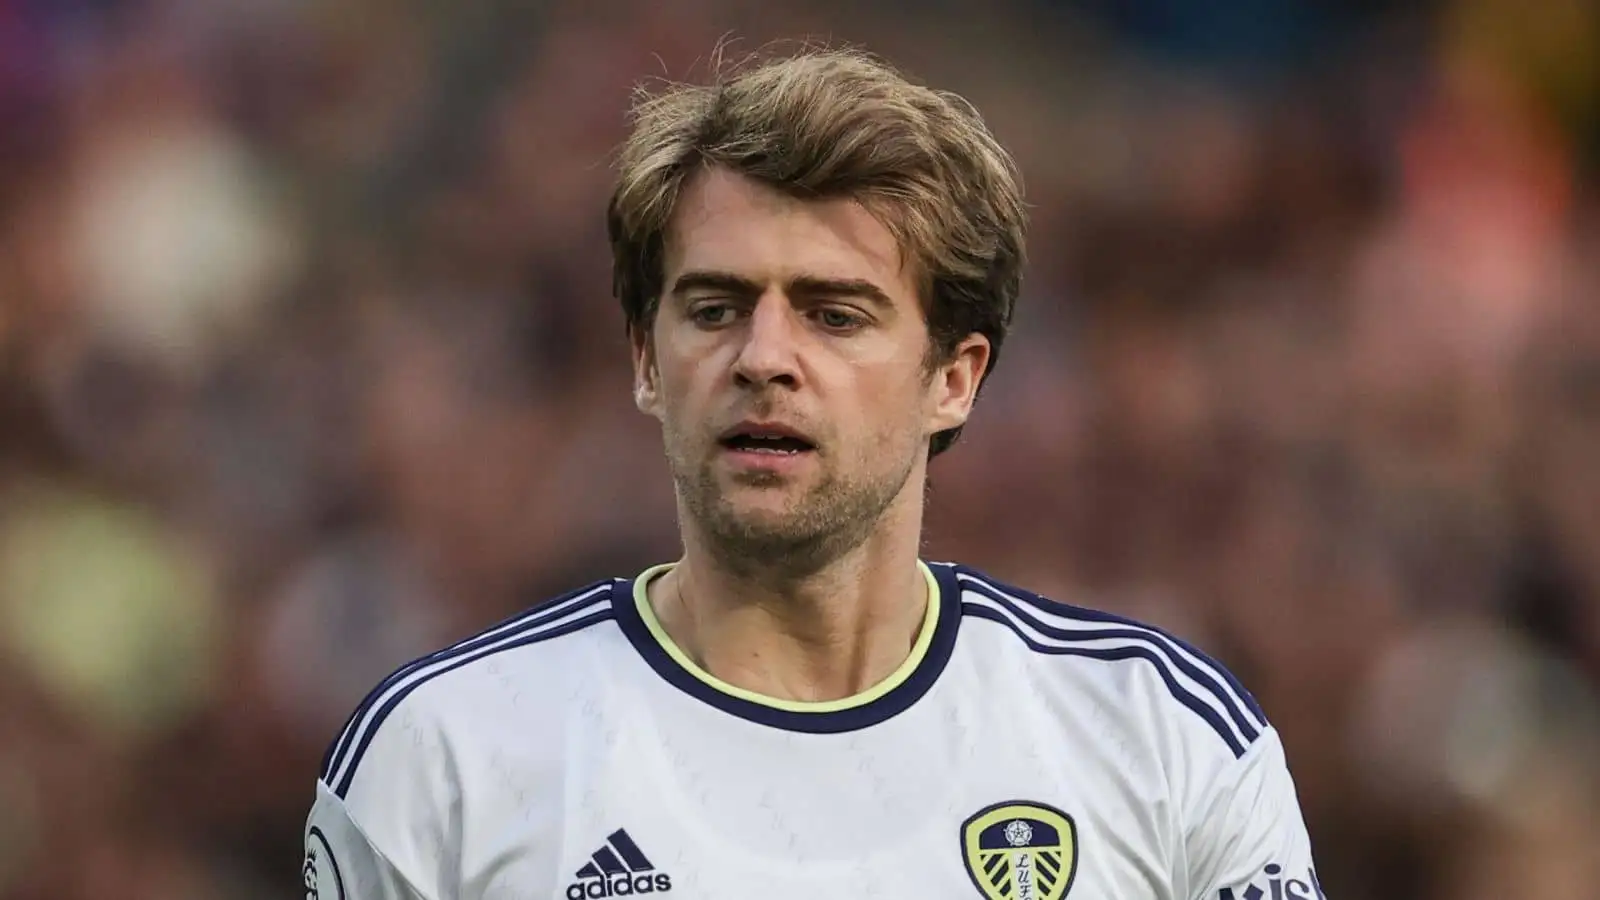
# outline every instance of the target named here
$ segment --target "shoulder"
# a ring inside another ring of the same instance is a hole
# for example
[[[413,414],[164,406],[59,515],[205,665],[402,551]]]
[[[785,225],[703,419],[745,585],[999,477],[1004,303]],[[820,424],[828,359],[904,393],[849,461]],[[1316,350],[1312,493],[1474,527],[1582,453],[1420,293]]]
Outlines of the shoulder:
[[[966,621],[990,622],[1002,642],[1025,654],[1033,665],[1043,670],[1042,677],[1080,685],[1089,680],[1099,690],[1109,691],[1123,715],[1153,718],[1155,725],[1187,740],[1201,741],[1224,751],[1233,759],[1242,758],[1271,728],[1255,698],[1226,667],[1192,644],[1166,630],[1127,617],[1062,602],[1001,582],[967,566],[953,565],[951,578],[959,586],[961,610]]]
[[[404,664],[383,679],[362,700],[325,753],[318,778],[339,800],[346,800],[360,774],[383,769],[379,781],[409,778],[422,765],[437,765],[451,755],[451,733],[462,720],[495,715],[497,705],[490,701],[499,694],[521,700],[521,686],[534,690],[560,681],[536,677],[540,668],[561,669],[568,651],[579,648],[605,633],[596,627],[613,619],[612,596],[618,579],[606,579],[543,601],[470,637]],[[531,667],[533,678],[511,677]]]

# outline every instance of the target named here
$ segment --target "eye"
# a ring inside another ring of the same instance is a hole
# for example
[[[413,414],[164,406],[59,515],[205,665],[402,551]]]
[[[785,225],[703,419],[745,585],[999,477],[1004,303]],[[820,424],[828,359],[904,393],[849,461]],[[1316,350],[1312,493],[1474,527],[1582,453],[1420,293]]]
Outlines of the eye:
[[[720,302],[707,302],[692,307],[689,312],[689,317],[694,324],[710,327],[730,324],[737,312],[731,304]]]
[[[859,314],[849,310],[840,308],[823,308],[816,313],[816,318],[819,323],[830,330],[841,331],[853,330],[866,324],[866,320]]]

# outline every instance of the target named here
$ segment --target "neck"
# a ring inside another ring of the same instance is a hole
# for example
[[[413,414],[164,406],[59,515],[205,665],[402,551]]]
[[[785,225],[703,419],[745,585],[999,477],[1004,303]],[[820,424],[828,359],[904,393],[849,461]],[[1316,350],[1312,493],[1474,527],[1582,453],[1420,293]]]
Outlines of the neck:
[[[928,597],[925,578],[918,565],[922,495],[914,489],[894,503],[864,542],[805,574],[722,564],[698,535],[685,528],[685,555],[680,563],[648,588],[649,599],[665,631],[689,657],[712,675],[735,686],[777,699],[817,702],[837,700],[861,693],[887,678],[905,662],[922,629]]]

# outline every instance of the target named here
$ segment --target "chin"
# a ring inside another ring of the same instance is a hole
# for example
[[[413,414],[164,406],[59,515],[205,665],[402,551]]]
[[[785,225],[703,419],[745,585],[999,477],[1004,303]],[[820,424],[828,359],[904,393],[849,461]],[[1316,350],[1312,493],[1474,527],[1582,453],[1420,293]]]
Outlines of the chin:
[[[736,485],[721,493],[712,506],[713,514],[729,531],[780,538],[788,536],[801,540],[814,530],[819,518],[805,491],[798,485],[759,487]]]
[[[796,510],[793,498],[776,491],[764,492],[739,492],[734,495],[724,495],[720,504],[720,518],[734,529],[754,533],[780,534],[796,531],[806,518],[803,514]]]

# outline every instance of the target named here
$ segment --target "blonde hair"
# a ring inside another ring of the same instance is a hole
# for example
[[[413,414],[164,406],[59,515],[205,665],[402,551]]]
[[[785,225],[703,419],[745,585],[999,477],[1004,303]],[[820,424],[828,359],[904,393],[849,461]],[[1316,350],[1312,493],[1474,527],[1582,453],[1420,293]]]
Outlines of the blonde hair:
[[[932,343],[931,362],[948,360],[962,340],[977,332],[987,337],[993,347],[985,377],[996,361],[1020,291],[1026,219],[1017,167],[967,100],[913,82],[882,61],[853,50],[808,49],[786,57],[768,58],[718,71],[708,85],[674,84],[657,93],[641,90],[631,111],[632,131],[619,153],[618,177],[606,214],[613,256],[613,290],[622,305],[630,331],[650,329],[663,287],[666,231],[685,180],[704,167],[720,167],[796,197],[810,199],[852,198],[870,209],[894,235],[919,276]],[[956,428],[933,437],[931,453],[943,452],[960,433]]]

